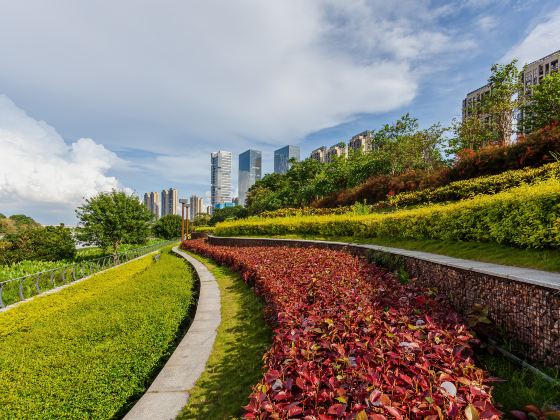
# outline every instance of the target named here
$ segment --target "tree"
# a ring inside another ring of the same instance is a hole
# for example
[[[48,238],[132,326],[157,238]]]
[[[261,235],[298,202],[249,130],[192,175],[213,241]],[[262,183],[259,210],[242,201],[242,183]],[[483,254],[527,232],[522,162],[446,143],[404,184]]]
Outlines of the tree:
[[[153,227],[153,229],[155,236],[166,239],[171,240],[171,239],[180,238],[182,226],[181,225],[182,220],[180,215],[166,215],[157,220]]]
[[[102,247],[106,249],[112,249],[114,260],[118,261],[118,246],[124,243],[140,244],[145,243],[150,232],[150,223],[153,218],[152,213],[140,202],[136,196],[114,190],[108,193],[101,193],[86,200],[85,204],[75,209],[79,222],[77,237],[84,242]]]
[[[467,117],[461,121],[453,120],[451,129],[454,135],[448,142],[448,149],[445,151],[449,154],[456,154],[461,151],[467,149],[475,151],[485,146],[489,143],[493,136],[490,126],[478,115],[475,114]]]
[[[491,75],[488,80],[491,87],[490,93],[484,99],[482,103],[482,112],[489,118],[488,122],[494,143],[501,146],[506,145],[510,143],[514,130],[514,120],[515,112],[522,107],[524,101],[523,86],[519,76],[519,72],[516,59],[507,64],[494,64],[491,68]]]
[[[70,229],[61,225],[57,226],[38,227],[33,226],[20,229],[15,232],[7,234],[3,239],[5,244],[0,261],[1,264],[9,264],[24,260],[32,260],[53,261],[65,259],[73,259],[76,254],[75,242]]]
[[[538,129],[556,122],[560,122],[560,72],[556,72],[544,77],[540,84],[532,86],[530,99],[524,108],[525,122],[530,129]]]
[[[208,226],[210,222],[211,216],[207,214],[203,213],[198,213],[200,214],[196,215],[194,219],[190,225],[191,227],[204,226]]]
[[[210,225],[214,225],[217,223],[227,220],[233,220],[248,217],[248,212],[246,208],[239,206],[234,206],[232,207],[227,207],[220,209],[215,209],[209,222]]]

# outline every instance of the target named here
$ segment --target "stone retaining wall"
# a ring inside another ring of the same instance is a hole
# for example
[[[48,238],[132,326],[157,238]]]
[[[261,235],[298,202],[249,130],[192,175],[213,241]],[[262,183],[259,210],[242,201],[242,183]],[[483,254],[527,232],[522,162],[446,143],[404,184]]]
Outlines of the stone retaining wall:
[[[456,310],[464,314],[472,309],[475,304],[480,304],[489,309],[489,317],[495,325],[505,330],[509,338],[520,344],[526,358],[555,368],[560,368],[560,281],[556,287],[554,282],[540,284],[529,278],[525,281],[519,276],[528,272],[534,277],[537,270],[527,270],[489,264],[479,264],[498,268],[493,272],[487,269],[465,268],[474,262],[430,254],[369,245],[363,245],[334,242],[256,238],[225,238],[209,236],[208,240],[210,244],[230,246],[272,246],[317,247],[341,250],[355,254],[364,255],[373,252],[383,252],[401,259],[408,274],[422,286],[437,288],[439,292],[444,294]],[[514,276],[499,273],[501,266],[504,273],[516,270],[520,273]],[[543,276],[549,279],[557,275],[543,272]]]

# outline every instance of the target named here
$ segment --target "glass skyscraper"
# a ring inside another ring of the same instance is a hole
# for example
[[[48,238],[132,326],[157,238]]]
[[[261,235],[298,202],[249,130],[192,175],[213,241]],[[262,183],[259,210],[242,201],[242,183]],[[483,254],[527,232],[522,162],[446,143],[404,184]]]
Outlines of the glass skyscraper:
[[[218,204],[221,204],[232,201],[232,185],[231,180],[232,158],[231,152],[227,151],[219,151],[211,153],[211,204],[213,208]]]
[[[298,162],[300,159],[300,148],[297,146],[293,146],[289,145],[274,151],[274,172],[277,173],[282,174],[287,172],[290,166],[289,159],[295,158]]]
[[[262,173],[262,155],[260,151],[250,149],[239,155],[239,171],[238,178],[239,200],[239,204],[243,206],[245,205],[246,196],[249,189],[257,181],[261,179]]]

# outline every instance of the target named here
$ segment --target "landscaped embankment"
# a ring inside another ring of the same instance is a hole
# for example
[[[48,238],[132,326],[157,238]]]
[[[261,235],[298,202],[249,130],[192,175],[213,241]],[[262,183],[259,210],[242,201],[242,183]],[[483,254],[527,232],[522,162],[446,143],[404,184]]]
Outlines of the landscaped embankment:
[[[110,418],[124,414],[136,397],[140,396],[173,348],[182,326],[194,305],[194,279],[190,268],[183,260],[172,255],[166,249],[158,262],[148,256],[104,272],[50,295],[41,296],[0,314],[0,418]]]

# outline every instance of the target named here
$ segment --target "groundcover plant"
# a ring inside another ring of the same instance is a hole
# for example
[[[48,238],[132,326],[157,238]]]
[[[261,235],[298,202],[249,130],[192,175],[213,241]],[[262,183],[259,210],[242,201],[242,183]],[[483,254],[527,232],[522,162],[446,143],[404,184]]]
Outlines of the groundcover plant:
[[[245,414],[245,418],[275,418],[298,417],[309,419],[462,418],[498,418],[501,413],[492,405],[490,379],[482,369],[476,367],[471,357],[471,344],[473,337],[457,314],[432,290],[422,290],[412,284],[401,284],[393,275],[369,263],[364,259],[339,251],[307,248],[211,246],[200,240],[184,242],[183,247],[211,258],[238,271],[267,304],[267,319],[275,326],[273,344],[265,356],[264,375],[260,383],[254,386]]]

